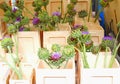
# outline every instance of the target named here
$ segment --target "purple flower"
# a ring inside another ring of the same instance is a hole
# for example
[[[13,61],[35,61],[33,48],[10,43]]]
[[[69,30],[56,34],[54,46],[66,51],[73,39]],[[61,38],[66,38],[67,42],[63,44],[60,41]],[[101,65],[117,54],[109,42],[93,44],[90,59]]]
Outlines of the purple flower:
[[[17,17],[16,20],[16,22],[20,22],[21,21],[21,17]]]
[[[23,31],[24,29],[24,27],[22,25],[19,29],[19,31]]]
[[[56,16],[60,16],[62,14],[59,12],[55,12],[51,15]]]
[[[13,13],[14,11],[14,14],[17,10],[18,9],[14,7],[12,10]]]
[[[51,59],[55,61],[59,60],[61,56],[62,55],[58,52],[53,52],[51,56]]]
[[[32,22],[34,24],[32,25],[37,25],[40,21],[40,19],[36,17],[37,18],[34,18]]]
[[[80,25],[75,25],[74,24],[73,29],[76,29],[82,26]]]
[[[90,33],[87,31],[82,31],[82,35],[85,35]]]
[[[110,36],[106,36],[102,39],[105,40],[112,40],[114,39]]]

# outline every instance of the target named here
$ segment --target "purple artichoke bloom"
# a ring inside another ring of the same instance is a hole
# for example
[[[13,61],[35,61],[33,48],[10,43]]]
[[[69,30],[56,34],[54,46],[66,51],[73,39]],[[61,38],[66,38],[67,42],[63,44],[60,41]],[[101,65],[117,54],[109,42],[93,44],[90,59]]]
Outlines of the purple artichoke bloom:
[[[40,21],[40,19],[36,17],[37,18],[34,18],[32,22],[34,24],[32,25],[37,25]]]
[[[73,29],[76,29],[82,26],[80,25],[75,25],[74,24]]]
[[[24,27],[22,25],[19,29],[19,31],[23,31],[24,29]]]
[[[82,31],[82,35],[85,35],[90,33],[87,31]]]
[[[105,40],[112,40],[114,39],[110,36],[106,36],[102,39]]]
[[[62,55],[58,52],[53,52],[51,56],[51,59],[55,61],[59,60],[61,56]]]
[[[17,10],[18,9],[14,7],[12,10],[13,13],[14,11],[14,14]]]
[[[21,17],[17,17],[16,20],[16,22],[20,22],[21,21]]]
[[[60,16],[62,14],[59,12],[55,12],[51,15],[56,16]]]

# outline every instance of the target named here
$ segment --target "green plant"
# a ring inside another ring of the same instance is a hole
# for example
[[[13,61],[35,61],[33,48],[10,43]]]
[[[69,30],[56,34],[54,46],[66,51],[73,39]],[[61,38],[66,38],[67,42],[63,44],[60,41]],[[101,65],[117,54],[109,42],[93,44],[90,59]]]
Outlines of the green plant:
[[[30,30],[29,23],[29,18],[23,15],[22,13],[24,9],[24,0],[17,0],[16,3],[14,3],[15,6],[14,7],[10,6],[7,4],[5,3],[7,2],[4,2],[0,4],[1,6],[0,7],[4,12],[4,14],[3,21],[7,23],[9,28],[9,26],[13,26],[12,27],[14,26],[14,28],[17,28],[15,30],[13,29],[12,31],[16,31],[16,30],[19,31],[29,31]]]
[[[1,40],[1,44],[2,48],[6,50],[7,48],[9,55],[10,53],[9,58],[11,59],[8,60],[3,56],[0,55],[0,58],[13,70],[16,74],[18,78],[18,79],[22,79],[22,75],[21,68],[19,62],[20,64],[20,60],[17,55],[17,54],[14,55],[12,51],[12,47],[14,46],[14,43],[11,38],[7,37],[5,37],[5,38]],[[10,60],[12,61],[9,61]]]
[[[57,68],[56,69],[61,67],[61,65],[62,67],[65,62],[64,68],[65,68],[69,60],[70,59],[75,56],[75,53],[74,46],[70,45],[67,45],[63,47],[58,44],[53,44],[51,48],[51,51],[46,48],[39,48],[38,55],[39,59],[40,59],[46,62],[49,66],[49,67],[53,69],[53,68]]]

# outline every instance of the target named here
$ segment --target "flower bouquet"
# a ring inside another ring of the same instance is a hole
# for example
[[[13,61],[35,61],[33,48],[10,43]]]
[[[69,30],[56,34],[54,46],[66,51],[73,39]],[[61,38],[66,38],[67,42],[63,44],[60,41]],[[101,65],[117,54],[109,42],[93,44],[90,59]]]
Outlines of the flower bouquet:
[[[38,56],[40,60],[40,61],[36,69],[36,84],[40,84],[39,83],[41,80],[41,84],[44,84],[44,80],[46,82],[50,81],[48,82],[52,83],[56,82],[56,83],[61,80],[61,76],[62,78],[62,82],[68,84],[75,84],[75,68],[74,59],[75,53],[74,46],[70,45],[63,46],[63,47],[58,44],[53,44],[51,48],[51,49],[44,48],[40,48],[38,52]],[[53,81],[53,80],[57,79],[55,78],[58,78],[58,81]],[[48,81],[47,79],[44,79],[44,77],[48,77]],[[66,78],[63,78],[64,77]],[[65,82],[66,81],[68,82]]]

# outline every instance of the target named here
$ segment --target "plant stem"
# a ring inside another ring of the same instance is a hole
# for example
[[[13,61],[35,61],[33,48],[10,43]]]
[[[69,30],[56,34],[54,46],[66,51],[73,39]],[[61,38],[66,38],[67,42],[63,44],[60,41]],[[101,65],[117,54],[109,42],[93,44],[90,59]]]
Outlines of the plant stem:
[[[86,51],[85,44],[83,44],[83,58],[84,68],[89,68],[89,66],[86,56],[87,58],[86,54]]]
[[[99,15],[103,10],[105,8],[101,7],[103,8],[100,8],[95,18],[94,23],[96,23],[97,19],[98,21]]]
[[[46,61],[48,60],[44,60],[48,65],[52,70],[54,68]]]
[[[92,0],[90,2],[90,7],[88,15],[88,23],[90,20],[90,18],[92,10]]]
[[[25,9],[27,9],[25,10],[29,12],[29,15],[30,13],[33,17],[34,16],[31,11],[29,11],[29,9],[24,6]]]
[[[95,61],[94,68],[98,67],[97,66],[98,60],[100,55],[99,54],[98,52],[97,55],[95,56],[97,56]]]
[[[65,13],[65,15],[62,22],[63,24],[66,18],[67,14],[68,13]]]
[[[116,54],[117,56],[117,51],[120,46],[120,42],[117,47],[115,49],[115,51],[114,51],[109,63],[109,68],[112,68],[113,64],[115,60]]]
[[[110,48],[106,47],[104,60],[104,68],[106,68],[107,64],[106,65],[107,62],[108,50]]]
[[[64,68],[65,69],[68,63],[68,59],[67,58]]]
[[[15,43],[16,47],[15,45],[16,49],[16,55],[17,59],[15,60],[17,60],[17,64],[19,64],[19,60],[18,49],[18,39],[17,34],[12,35],[14,36]]]

